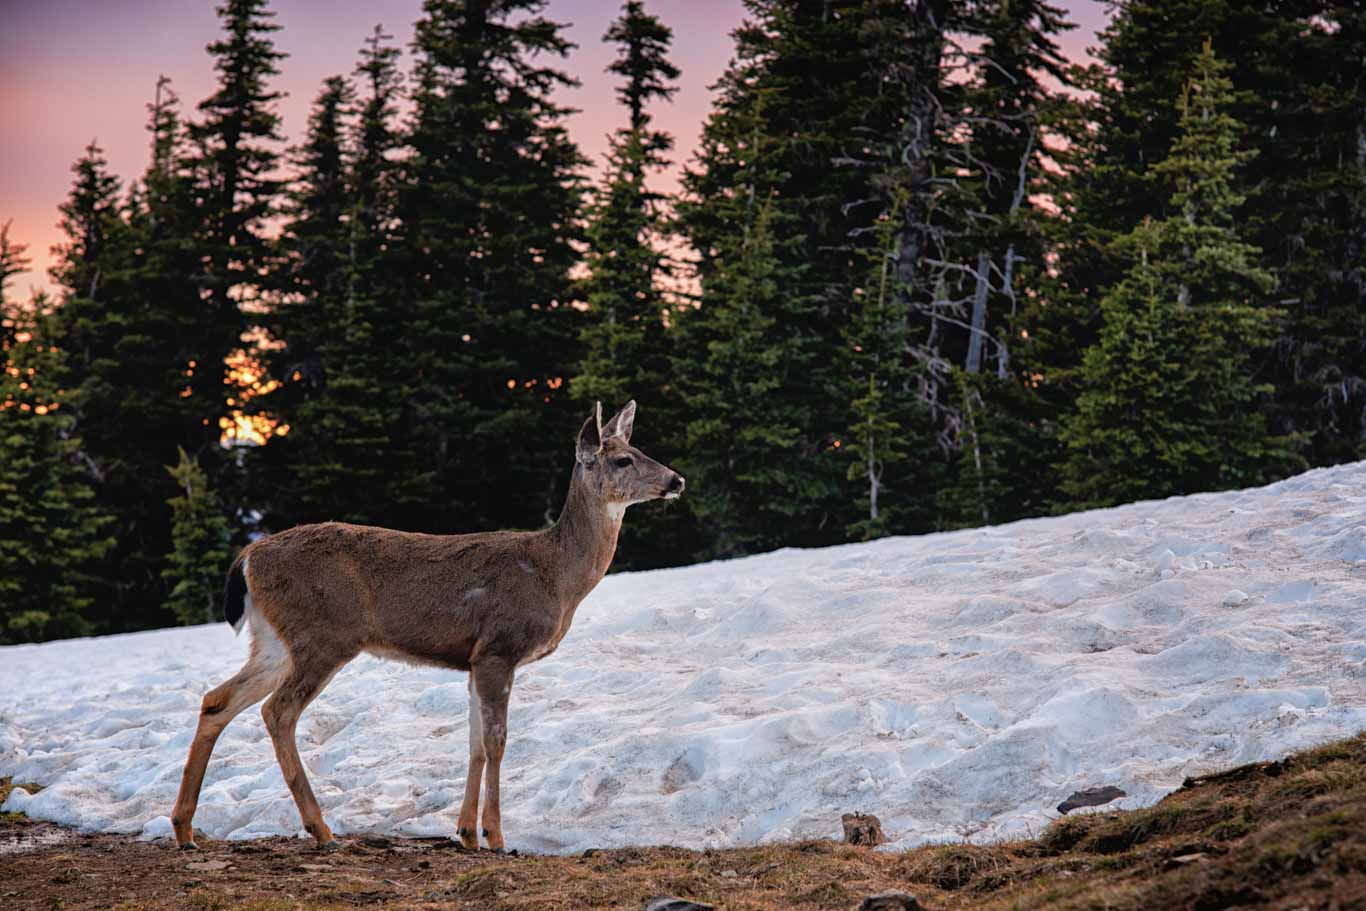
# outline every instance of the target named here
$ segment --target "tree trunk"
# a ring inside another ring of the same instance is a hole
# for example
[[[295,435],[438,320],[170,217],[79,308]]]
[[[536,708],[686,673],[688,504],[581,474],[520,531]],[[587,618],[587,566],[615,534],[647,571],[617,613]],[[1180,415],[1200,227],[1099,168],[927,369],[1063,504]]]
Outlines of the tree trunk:
[[[989,256],[984,250],[978,253],[976,268],[976,280],[973,307],[971,317],[971,331],[965,366],[966,373],[975,374],[980,372],[983,342],[985,331],[989,278],[988,272],[990,264]]]

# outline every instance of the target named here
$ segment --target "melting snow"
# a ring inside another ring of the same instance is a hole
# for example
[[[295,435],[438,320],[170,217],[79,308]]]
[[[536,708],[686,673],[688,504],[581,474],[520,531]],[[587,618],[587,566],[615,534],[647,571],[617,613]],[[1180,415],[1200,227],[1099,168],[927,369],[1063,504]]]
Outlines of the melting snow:
[[[746,559],[608,578],[588,599],[558,653],[518,673],[504,773],[505,827],[513,847],[555,852],[632,844],[719,846],[838,834],[842,811],[874,811],[897,846],[964,837],[981,840],[1040,831],[1065,795],[1090,786],[1117,785],[1130,796],[1112,806],[1146,805],[1178,786],[1184,776],[1283,754],[1366,728],[1366,463],[1314,471],[1262,489],[1202,495],[996,527],[815,550],[786,550]],[[0,774],[47,784],[37,796],[15,790],[3,808],[87,829],[163,836],[202,693],[237,670],[248,644],[217,625],[0,649]],[[303,717],[300,748],[329,823],[338,832],[452,835],[466,771],[465,675],[362,657],[345,669]],[[195,824],[216,839],[300,832],[300,823],[256,710],[229,726],[211,762]]]

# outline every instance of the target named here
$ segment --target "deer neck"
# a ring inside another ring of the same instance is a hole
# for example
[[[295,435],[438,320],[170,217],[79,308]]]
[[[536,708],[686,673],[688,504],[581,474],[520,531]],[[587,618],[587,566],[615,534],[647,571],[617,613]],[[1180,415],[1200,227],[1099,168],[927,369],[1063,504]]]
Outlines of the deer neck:
[[[604,576],[614,556],[624,510],[605,503],[589,489],[582,465],[576,464],[565,504],[558,520],[551,530],[551,536],[559,550],[563,591],[571,611]]]

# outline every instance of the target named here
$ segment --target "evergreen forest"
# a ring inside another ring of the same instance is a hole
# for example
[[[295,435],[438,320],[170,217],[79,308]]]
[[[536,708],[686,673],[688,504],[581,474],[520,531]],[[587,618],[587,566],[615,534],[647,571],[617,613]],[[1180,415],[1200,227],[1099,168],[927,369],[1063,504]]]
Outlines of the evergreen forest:
[[[330,519],[433,533],[542,528],[557,516],[569,479],[576,431],[594,406],[640,405],[635,445],[688,477],[688,493],[675,503],[636,505],[626,518],[614,570],[638,570],[755,553],[977,526],[1155,498],[1264,484],[1308,468],[1366,458],[1366,6],[1331,0],[1118,0],[1089,65],[1067,60],[1058,40],[1072,26],[1062,0],[750,0],[693,156],[683,162],[655,118],[677,89],[671,26],[644,0],[627,0],[601,40],[613,46],[619,117],[605,162],[590,163],[568,132],[571,43],[540,0],[427,0],[411,34],[358,33],[355,67],[319,84],[305,132],[287,145],[275,85],[288,62],[268,0],[221,0],[221,34],[207,49],[217,88],[191,103],[165,78],[148,88],[146,169],[117,175],[93,141],[73,162],[51,292],[20,299],[11,285],[28,261],[24,244],[0,230],[0,644],[214,621],[231,558],[254,536]],[[682,164],[682,191],[661,193],[663,171]]]

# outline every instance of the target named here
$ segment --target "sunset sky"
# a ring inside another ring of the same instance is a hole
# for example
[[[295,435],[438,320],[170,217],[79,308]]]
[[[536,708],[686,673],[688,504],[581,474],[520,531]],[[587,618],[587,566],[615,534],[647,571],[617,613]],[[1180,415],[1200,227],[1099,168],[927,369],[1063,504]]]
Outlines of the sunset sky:
[[[159,74],[169,75],[187,113],[213,89],[213,68],[204,47],[219,34],[214,0],[0,0],[0,223],[12,218],[11,239],[28,244],[33,270],[14,279],[10,296],[25,297],[31,287],[48,287],[49,248],[59,240],[57,207],[71,187],[70,167],[91,139],[97,139],[120,178],[141,175],[147,159],[146,109]],[[363,39],[379,21],[402,47],[408,43],[422,0],[276,0],[277,47],[288,54],[275,86],[289,94],[279,105],[289,142],[301,136],[309,107],[324,77],[352,71]],[[730,33],[744,17],[742,0],[647,0],[647,7],[675,30],[673,59],[683,72],[673,104],[657,106],[656,123],[677,138],[676,163],[690,158],[710,102],[709,87],[722,72],[733,50]],[[614,79],[604,72],[615,51],[599,39],[620,8],[617,0],[549,0],[545,14],[569,25],[567,36],[579,45],[563,66],[583,87],[563,94],[562,102],[580,110],[569,123],[575,139],[595,162],[606,151],[606,137],[625,118],[613,95]],[[1071,58],[1081,60],[1107,18],[1102,0],[1059,0],[1079,27],[1062,40]],[[659,184],[665,190],[676,187],[676,169]]]

